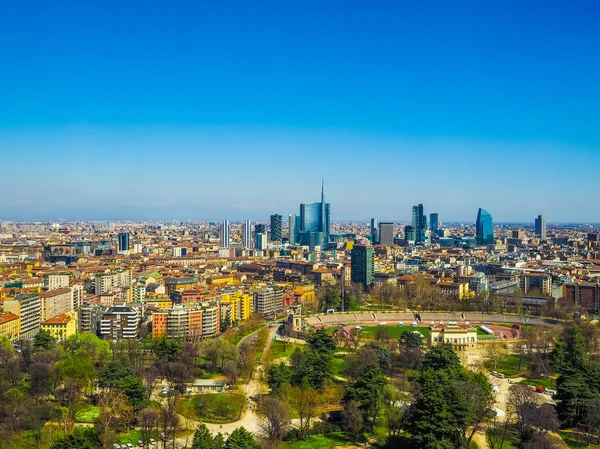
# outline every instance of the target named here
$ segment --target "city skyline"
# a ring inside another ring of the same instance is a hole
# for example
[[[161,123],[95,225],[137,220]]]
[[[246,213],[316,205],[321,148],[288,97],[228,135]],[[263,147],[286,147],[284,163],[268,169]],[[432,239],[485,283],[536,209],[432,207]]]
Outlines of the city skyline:
[[[492,211],[500,222],[526,221],[541,211],[553,222],[600,222],[600,215],[585,196],[565,187],[566,181],[577,178],[579,192],[594,191],[595,168],[600,162],[600,136],[594,119],[600,94],[600,66],[592,55],[600,43],[600,33],[593,20],[600,7],[595,3],[539,5],[512,2],[451,5],[430,4],[344,5],[344,15],[335,4],[250,6],[184,5],[178,8],[116,4],[97,11],[93,5],[51,6],[40,2],[33,8],[13,3],[4,9],[0,37],[10,43],[2,53],[9,70],[0,73],[0,81],[7,87],[0,102],[0,153],[5,167],[0,188],[13,194],[0,197],[0,219],[166,219],[241,220],[294,212],[321,177],[327,178],[333,220],[409,220],[411,205],[422,203],[448,221],[470,221],[480,206]]]

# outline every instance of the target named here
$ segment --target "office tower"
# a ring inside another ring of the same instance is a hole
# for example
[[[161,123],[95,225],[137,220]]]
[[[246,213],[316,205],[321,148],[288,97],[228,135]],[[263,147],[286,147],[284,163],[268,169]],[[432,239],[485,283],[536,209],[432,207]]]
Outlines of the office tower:
[[[479,245],[486,245],[495,243],[494,233],[494,229],[493,225],[492,216],[486,211],[480,208],[478,214],[476,224],[476,243]]]
[[[437,234],[439,227],[439,218],[438,213],[431,213],[430,216],[430,229],[432,233],[433,234]]]
[[[371,235],[371,240],[372,244],[378,244],[380,241],[380,236],[378,226],[378,221],[376,218],[372,218],[371,221],[370,227]]]
[[[267,247],[267,237],[266,233],[257,233],[256,235],[255,248],[258,250],[265,250]]]
[[[351,279],[353,283],[361,283],[366,288],[370,286],[373,282],[374,266],[374,251],[372,246],[356,244],[351,251]]]
[[[412,211],[412,216],[413,240],[417,243],[423,243],[425,240],[425,232],[427,228],[427,219],[423,211],[423,204],[416,205],[418,206],[413,206]]]
[[[299,243],[299,234],[301,226],[300,220],[300,216],[293,214],[289,214],[289,245],[295,245]]]
[[[543,242],[547,240],[546,233],[546,219],[541,216],[543,215],[538,215],[538,216],[535,220],[535,233],[540,239]]]
[[[324,191],[324,182],[322,186],[321,203],[300,204],[300,219],[301,225],[299,238],[300,244],[307,245],[312,249],[318,244],[322,249],[326,248],[329,242],[330,230],[330,204],[325,202]]]
[[[129,251],[130,247],[130,234],[126,232],[122,232],[118,234],[118,249],[120,252],[123,251]]]
[[[278,214],[270,215],[270,221],[271,241],[278,242],[282,242],[282,216]]]
[[[404,233],[406,242],[407,241],[413,241],[415,240],[414,237],[413,227],[409,225],[408,225],[404,227]]]
[[[379,244],[388,246],[392,246],[394,242],[393,223],[391,222],[379,222]]]
[[[222,222],[221,229],[220,242],[220,246],[226,248],[230,246],[230,224],[229,220],[225,220]]]
[[[242,244],[243,248],[248,249],[252,247],[252,226],[250,221],[246,220],[242,225]]]

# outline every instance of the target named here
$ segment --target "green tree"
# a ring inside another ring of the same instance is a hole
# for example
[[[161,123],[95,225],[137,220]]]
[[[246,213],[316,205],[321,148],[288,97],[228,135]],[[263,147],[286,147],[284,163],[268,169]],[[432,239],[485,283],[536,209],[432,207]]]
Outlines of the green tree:
[[[133,372],[127,367],[123,366],[123,364],[117,361],[111,361],[99,372],[98,376],[98,380],[101,387],[114,387],[119,385],[125,377],[132,376]]]
[[[248,431],[243,427],[240,427],[233,430],[231,434],[227,440],[227,445],[228,449],[261,449],[259,445],[256,441],[252,433]]]
[[[84,351],[91,360],[102,360],[110,356],[110,345],[108,341],[98,338],[95,334],[89,333],[79,333],[72,336],[68,337],[65,343],[65,347],[74,354],[78,354]]]
[[[342,416],[344,424],[347,430],[352,434],[354,443],[356,443],[357,439],[359,435],[363,430],[364,426],[364,422],[362,413],[360,409],[360,404],[355,401],[350,401],[345,404],[344,409],[342,412]]]
[[[399,340],[401,344],[402,344],[409,348],[421,348],[423,341],[423,336],[421,333],[414,331],[407,331],[402,334]]]
[[[63,436],[59,438],[51,444],[51,449],[97,449],[101,447],[101,443],[98,434],[94,429],[86,428],[76,428],[73,434]]]
[[[362,376],[353,382],[349,383],[345,388],[344,403],[355,402],[361,411],[366,422],[370,419],[374,426],[378,411],[378,403],[380,399],[387,381],[378,364],[371,364],[366,367]]]
[[[142,380],[138,377],[134,375],[131,375],[124,377],[118,385],[118,387],[122,390],[128,401],[132,406],[137,407],[145,401],[146,397],[146,388]]]
[[[267,373],[267,383],[269,387],[274,394],[278,394],[281,390],[282,386],[290,382],[294,374],[292,368],[282,363],[278,365],[274,365],[270,367]]]
[[[318,352],[327,353],[333,353],[336,349],[336,344],[331,334],[328,333],[323,327],[313,333],[309,334],[307,338],[307,342],[311,348]]]
[[[214,449],[214,440],[210,432],[205,424],[200,424],[196,431],[195,431],[192,444],[191,449]]]
[[[178,342],[167,339],[163,339],[156,341],[153,345],[153,350],[156,356],[163,362],[171,362],[175,361],[178,355],[182,350],[182,345]]]
[[[36,351],[48,350],[54,347],[56,340],[52,336],[49,331],[41,330],[34,336],[33,346]]]
[[[298,347],[291,357],[291,366],[293,373],[292,381],[294,385],[299,385],[306,381],[312,388],[320,390],[322,389],[326,380],[332,376],[332,357],[330,353],[326,352],[319,352],[312,349],[302,350]]]
[[[321,299],[323,312],[329,309],[333,309],[338,310],[341,304],[341,293],[338,289],[330,287],[326,287]]]

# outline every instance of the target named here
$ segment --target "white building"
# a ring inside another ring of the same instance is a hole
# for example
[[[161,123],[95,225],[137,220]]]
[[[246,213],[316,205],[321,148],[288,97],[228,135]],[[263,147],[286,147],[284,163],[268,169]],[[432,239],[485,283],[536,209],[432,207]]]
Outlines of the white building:
[[[230,246],[230,224],[229,220],[224,220],[222,223],[221,227],[220,240],[220,246],[226,248]]]
[[[252,226],[250,221],[248,220],[247,220],[243,223],[242,228],[242,242],[243,248],[248,249],[252,248]]]

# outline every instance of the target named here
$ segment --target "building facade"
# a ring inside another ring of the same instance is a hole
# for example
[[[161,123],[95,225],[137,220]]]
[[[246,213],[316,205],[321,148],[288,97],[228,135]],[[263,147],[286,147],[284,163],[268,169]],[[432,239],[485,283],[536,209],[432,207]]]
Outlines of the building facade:
[[[478,212],[476,223],[476,241],[477,245],[487,245],[495,243],[493,222],[491,214],[484,210],[480,208]]]
[[[4,300],[4,311],[13,313],[20,317],[20,339],[31,339],[39,332],[41,319],[41,302],[38,294],[21,294],[13,298]]]
[[[541,216],[543,215],[538,215],[538,216],[535,220],[535,233],[537,237],[539,237],[542,242],[544,242],[547,240],[546,223],[546,219]]]
[[[374,268],[374,250],[372,246],[355,244],[351,252],[351,279],[353,283],[360,283],[366,288],[373,284]]]
[[[229,220],[224,220],[221,225],[220,236],[220,246],[224,248],[228,248],[230,245],[230,224]]]
[[[100,323],[100,336],[105,339],[109,340],[118,341],[125,339],[137,338],[138,332],[139,318],[138,309],[124,305],[117,305],[109,308],[102,316]]]
[[[270,237],[271,241],[278,242],[282,242],[282,231],[283,223],[282,216],[278,214],[270,215]]]
[[[394,240],[393,223],[391,222],[380,222],[378,232],[378,243],[382,245],[391,246],[394,244]]]

